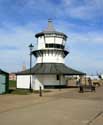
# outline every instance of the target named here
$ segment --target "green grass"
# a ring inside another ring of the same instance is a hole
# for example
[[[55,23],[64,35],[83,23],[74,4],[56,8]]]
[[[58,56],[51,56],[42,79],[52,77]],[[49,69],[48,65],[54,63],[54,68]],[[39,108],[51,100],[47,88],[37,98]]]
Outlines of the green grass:
[[[9,89],[9,94],[22,95],[27,95],[32,93],[37,94],[41,93],[39,92],[41,91],[37,91],[35,90],[31,92],[29,91],[31,90],[23,89]],[[46,93],[51,92],[50,90],[42,90],[42,93]]]
[[[16,80],[9,80],[9,88],[16,88]]]
[[[27,95],[31,93],[29,90],[19,89],[10,89],[9,92],[9,94],[22,95]]]
[[[51,90],[42,90],[43,93],[47,93],[52,91]],[[40,93],[40,91],[38,90],[34,90],[33,93]]]
[[[24,89],[16,89],[16,80],[9,80],[9,94],[23,95],[27,95],[32,93],[37,94],[41,93],[40,92],[39,90],[33,90],[31,93],[30,90]],[[51,90],[42,90],[43,93],[47,93],[52,91]]]

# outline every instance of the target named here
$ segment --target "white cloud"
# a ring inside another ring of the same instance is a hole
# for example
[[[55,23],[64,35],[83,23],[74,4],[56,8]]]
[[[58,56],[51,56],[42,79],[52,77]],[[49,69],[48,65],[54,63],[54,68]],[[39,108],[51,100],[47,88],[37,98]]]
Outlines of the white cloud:
[[[5,31],[3,28],[3,33],[1,28],[0,33],[0,61],[1,59],[0,63],[0,67],[1,67],[6,70],[9,71],[16,71],[21,69],[23,63],[26,63],[28,67],[29,61],[29,50],[28,45],[31,43],[35,45],[36,43],[34,35],[34,32],[27,27],[29,26],[22,27],[14,26],[16,27],[12,27],[9,29],[7,31],[5,27]]]
[[[59,31],[64,32],[68,37],[68,43],[69,41],[74,43],[74,42],[92,44],[103,44],[103,33],[102,29],[98,29],[94,28],[95,26],[92,27],[91,25],[86,25],[88,26],[79,24],[72,23],[68,21],[62,21],[58,20],[55,25],[55,26],[58,32]]]
[[[66,57],[65,63],[69,66],[73,68],[81,71],[87,73],[91,74],[92,73],[96,74],[96,72],[103,72],[102,63],[103,65],[103,60],[99,60],[98,58],[98,61],[95,57],[94,59],[94,55],[87,55],[83,53],[81,52],[83,51],[79,52],[77,51],[79,50],[75,50],[75,52],[71,53],[70,54],[68,57],[67,59]],[[99,56],[97,55],[95,54],[95,56]]]
[[[10,6],[10,10],[8,12],[13,14],[15,14],[10,11],[14,11],[17,15],[17,17],[22,16],[20,17],[28,16],[32,17],[33,15],[35,18],[42,17],[44,14],[45,18],[60,18],[60,17],[64,18],[68,18],[68,19],[72,17],[73,18],[79,19],[87,21],[88,20],[96,21],[98,18],[99,20],[102,15],[103,17],[102,8],[103,4],[103,0],[81,0],[83,1],[75,0],[61,0],[61,1],[58,5],[55,1],[47,0],[37,0],[39,1],[31,0],[12,0],[14,1],[9,0],[10,2],[9,1]],[[5,4],[1,5],[1,7],[5,9]],[[0,0],[2,1],[4,0]],[[5,1],[4,3],[6,3]],[[1,14],[2,16],[2,13]]]
[[[91,32],[85,33],[71,33],[70,38],[71,36],[71,42],[76,42],[83,43],[84,42],[88,44],[88,43],[91,44],[97,44],[95,43],[100,44],[102,44],[103,46],[103,32],[99,32],[101,33],[92,31]]]
[[[85,0],[81,1],[75,0],[62,0],[62,4],[61,7],[62,5],[64,9],[63,13],[67,13],[64,15],[68,15],[66,16],[80,19],[85,20],[89,20],[96,21],[91,19],[96,19],[100,17],[101,16],[103,16],[102,10],[103,4],[103,0]]]

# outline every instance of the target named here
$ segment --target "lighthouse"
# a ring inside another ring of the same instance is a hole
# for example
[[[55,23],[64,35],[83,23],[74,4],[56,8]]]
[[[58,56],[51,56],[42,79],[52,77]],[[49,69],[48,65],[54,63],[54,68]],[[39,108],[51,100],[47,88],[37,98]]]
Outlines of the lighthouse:
[[[48,25],[46,29],[42,32],[36,34],[35,36],[37,39],[37,44],[38,46],[36,51],[33,51],[33,53],[37,60],[37,63],[64,63],[64,59],[67,55],[69,53],[66,49],[65,51],[65,45],[67,38],[67,37],[64,33],[60,32],[57,32],[54,27],[51,20],[48,20]]]
[[[32,55],[34,55],[36,59],[36,64],[30,69],[20,72],[17,73],[17,88],[22,88],[29,89],[30,85],[30,76],[31,78],[31,85],[32,89],[37,90],[41,87],[42,89],[47,88],[62,87],[66,86],[66,82],[65,75],[83,75],[85,74],[81,72],[73,69],[65,65],[64,62],[65,57],[69,54],[69,50],[66,50],[66,45],[65,47],[67,40],[67,35],[62,32],[57,31],[53,25],[52,20],[48,20],[48,22],[47,29],[46,27],[43,31],[36,34],[35,35],[37,42],[37,47],[36,49],[32,51]]]

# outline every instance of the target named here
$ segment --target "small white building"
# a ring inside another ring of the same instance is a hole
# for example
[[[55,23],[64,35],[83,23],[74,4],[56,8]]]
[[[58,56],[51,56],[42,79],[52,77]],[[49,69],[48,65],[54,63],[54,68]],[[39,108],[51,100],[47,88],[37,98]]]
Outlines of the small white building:
[[[43,90],[45,86],[46,87],[55,87],[66,86],[65,74],[66,75],[84,75],[84,73],[80,72],[68,67],[64,64],[64,59],[67,55],[69,53],[68,50],[65,49],[65,44],[67,40],[67,35],[64,34],[64,33],[56,31],[53,25],[51,20],[48,20],[48,24],[47,28],[43,31],[39,33],[38,32],[35,36],[37,39],[37,50],[32,51],[32,53],[36,58],[36,65],[33,66],[30,73],[30,69],[20,72],[17,73],[17,88],[21,88],[28,89],[30,88],[30,86],[35,90],[39,90],[40,86]],[[31,79],[31,86],[30,83],[30,77]],[[31,78],[30,76],[31,74]]]

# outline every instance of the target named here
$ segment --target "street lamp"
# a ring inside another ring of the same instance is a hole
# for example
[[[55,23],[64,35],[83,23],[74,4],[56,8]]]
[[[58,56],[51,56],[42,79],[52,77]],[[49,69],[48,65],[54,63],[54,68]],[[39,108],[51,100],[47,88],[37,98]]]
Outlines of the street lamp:
[[[28,46],[30,50],[30,87],[29,88],[30,92],[32,92],[31,81],[31,74],[32,62],[32,51],[34,46],[31,44]]]

